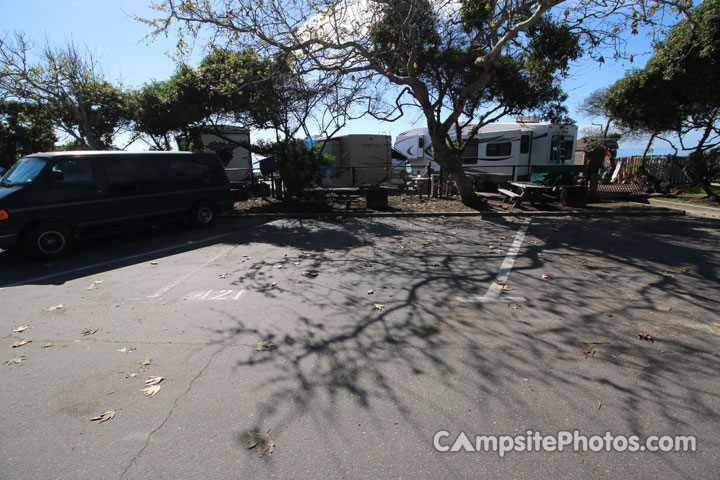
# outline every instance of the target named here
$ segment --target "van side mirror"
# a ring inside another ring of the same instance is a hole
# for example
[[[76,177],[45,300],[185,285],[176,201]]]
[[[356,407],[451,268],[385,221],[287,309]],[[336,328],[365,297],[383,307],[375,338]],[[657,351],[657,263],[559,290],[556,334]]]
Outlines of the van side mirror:
[[[64,179],[64,174],[62,171],[52,170],[51,173],[51,180],[54,182],[62,182]]]

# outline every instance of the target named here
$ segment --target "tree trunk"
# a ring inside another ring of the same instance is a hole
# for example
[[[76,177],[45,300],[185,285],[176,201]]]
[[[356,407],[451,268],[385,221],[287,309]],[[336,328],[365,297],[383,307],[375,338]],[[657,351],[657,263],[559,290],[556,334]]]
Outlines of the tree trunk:
[[[487,207],[486,201],[476,195],[472,179],[465,174],[461,161],[454,156],[445,143],[444,136],[438,142],[433,135],[432,138],[435,161],[452,177],[456,184],[463,204],[474,209],[481,209]]]
[[[720,204],[720,198],[713,191],[709,181],[705,177],[699,170],[698,163],[703,161],[701,158],[702,153],[694,152],[690,155],[688,163],[683,169],[683,170],[692,183],[702,188],[709,198],[715,202]]]
[[[650,190],[654,192],[660,192],[662,189],[661,181],[649,172],[646,167],[646,157],[651,147],[651,146],[657,135],[657,133],[653,132],[640,159],[640,164],[637,170],[637,174],[644,178],[647,185]]]

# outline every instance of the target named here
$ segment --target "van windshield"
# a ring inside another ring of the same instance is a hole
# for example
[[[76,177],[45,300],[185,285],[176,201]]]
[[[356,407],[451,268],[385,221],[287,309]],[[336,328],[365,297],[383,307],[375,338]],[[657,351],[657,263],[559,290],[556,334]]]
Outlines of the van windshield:
[[[2,178],[2,185],[7,186],[18,184],[25,184],[33,182],[38,175],[43,169],[47,163],[46,159],[35,157],[24,157],[14,164],[6,174]]]

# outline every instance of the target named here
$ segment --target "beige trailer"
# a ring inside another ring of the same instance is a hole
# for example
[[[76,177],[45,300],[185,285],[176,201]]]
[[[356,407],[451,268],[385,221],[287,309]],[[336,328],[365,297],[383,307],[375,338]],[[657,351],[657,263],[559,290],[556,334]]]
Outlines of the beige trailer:
[[[330,169],[330,176],[323,179],[322,186],[343,187],[359,187],[376,185],[387,181],[392,166],[391,155],[392,144],[390,135],[349,134],[327,139],[321,137],[313,139],[322,146],[324,152],[331,155],[335,158],[335,163]]]

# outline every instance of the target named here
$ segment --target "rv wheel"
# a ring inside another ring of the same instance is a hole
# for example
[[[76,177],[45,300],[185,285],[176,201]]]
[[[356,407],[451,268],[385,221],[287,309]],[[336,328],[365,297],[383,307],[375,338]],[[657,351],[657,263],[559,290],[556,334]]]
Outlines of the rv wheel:
[[[71,229],[62,223],[51,222],[47,222],[32,227],[23,235],[22,242],[22,246],[26,253],[34,258],[41,259],[51,259],[60,257],[66,254],[72,246],[73,242],[73,233]]]
[[[196,226],[203,227],[212,225],[214,222],[216,217],[215,212],[215,208],[213,204],[207,201],[201,201],[192,206],[190,220]]]

